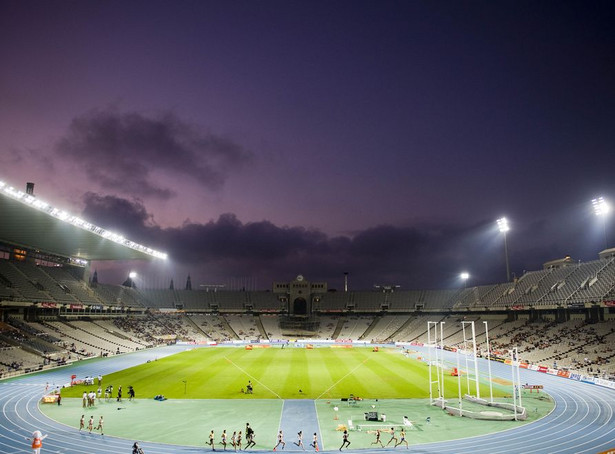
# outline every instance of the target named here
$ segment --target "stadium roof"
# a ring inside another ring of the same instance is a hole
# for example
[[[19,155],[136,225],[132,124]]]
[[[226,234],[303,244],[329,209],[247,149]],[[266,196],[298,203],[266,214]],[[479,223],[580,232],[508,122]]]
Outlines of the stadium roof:
[[[125,260],[166,258],[166,254],[138,244],[51,206],[31,195],[18,191],[0,180],[0,242],[59,256],[85,260]]]

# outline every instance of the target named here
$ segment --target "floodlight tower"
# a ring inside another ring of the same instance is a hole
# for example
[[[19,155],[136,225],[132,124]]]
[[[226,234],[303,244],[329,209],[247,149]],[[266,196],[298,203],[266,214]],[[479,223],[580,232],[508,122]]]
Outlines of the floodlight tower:
[[[602,197],[599,197],[592,200],[592,205],[594,209],[594,212],[596,216],[602,217],[605,243],[605,249],[608,248],[607,232],[606,225],[606,218],[611,208],[609,203]]]
[[[503,217],[497,220],[497,225],[500,232],[503,233],[504,241],[505,260],[506,264],[506,270],[507,282],[510,282],[510,270],[508,253],[507,242],[507,232],[510,230],[507,219]]]

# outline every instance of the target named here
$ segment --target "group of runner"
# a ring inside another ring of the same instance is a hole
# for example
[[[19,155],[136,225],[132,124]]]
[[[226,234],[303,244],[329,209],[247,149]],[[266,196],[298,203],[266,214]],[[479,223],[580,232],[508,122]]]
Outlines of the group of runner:
[[[234,431],[230,437],[230,440],[226,430],[223,430],[219,443],[225,452],[229,444],[235,451],[240,450],[248,450],[256,445],[255,438],[255,433],[248,422],[246,423],[245,434],[246,445],[242,446],[243,436],[242,431]],[[284,440],[284,435],[282,430],[280,430],[277,436],[277,442],[273,449],[275,452],[280,445],[282,450],[285,448],[286,443]],[[212,450],[212,451],[216,451],[215,431],[211,429],[209,436],[208,443]],[[297,441],[293,443],[304,450],[305,450],[303,443],[303,434],[300,430],[297,435]],[[319,451],[318,438],[317,433],[313,433],[313,442],[309,444],[317,452]]]
[[[385,431],[390,434],[390,438],[386,445],[383,444],[381,438],[381,430],[379,429],[376,430],[376,437],[375,441],[371,443],[371,445],[380,444],[381,447],[389,446],[393,441],[393,447],[397,447],[401,444],[405,444],[407,448],[409,448],[408,441],[407,443],[405,430],[403,428],[401,429],[399,439],[396,437],[395,428],[391,426],[390,430]]]
[[[283,450],[286,444],[284,440],[284,435],[282,430],[279,430],[277,437],[277,442],[272,451],[277,451],[277,448],[281,445]],[[305,450],[303,442],[303,432],[299,431],[297,434],[297,441],[293,443],[297,446]],[[313,448],[317,452],[319,451],[318,436],[316,432],[313,435],[313,439],[309,446]]]
[[[246,425],[245,436],[247,442],[244,448],[242,444],[242,431],[234,431],[229,440],[226,430],[223,430],[219,444],[221,444],[225,452],[229,444],[235,451],[240,450],[246,450],[256,445],[254,431],[247,422]],[[383,448],[393,443],[393,448],[405,443],[407,450],[409,447],[405,431],[402,427],[398,439],[394,426],[388,430],[384,431],[391,436],[386,445],[384,445],[381,439],[382,430],[376,429],[376,440],[370,444],[375,445],[379,444]],[[284,449],[286,445],[284,438],[284,434],[281,429],[277,435],[277,441],[273,449],[274,452],[279,448]],[[349,439],[349,434],[347,430],[344,430],[342,436],[342,444],[339,449],[340,451],[344,448],[348,449],[351,443]],[[212,451],[216,451],[215,447],[216,443],[214,430],[211,430],[208,443]],[[303,432],[299,431],[297,435],[297,441],[293,443],[298,447],[305,450],[303,442]],[[317,453],[319,449],[317,433],[314,433],[312,442],[309,446],[313,448]]]
[[[244,435],[242,431],[234,431],[229,438],[226,430],[223,430],[219,444],[221,444],[225,452],[229,444],[235,451],[248,449],[256,445],[254,440],[255,436],[254,430],[250,427],[249,423],[246,423],[245,436],[246,445],[243,448],[243,437]],[[214,452],[215,450],[215,434],[214,430],[211,430],[208,443]]]
[[[104,419],[102,415],[101,415],[99,419],[98,425],[94,428],[94,416],[91,416],[88,422],[88,424],[87,428],[90,434],[91,432],[92,434],[92,430],[100,430],[102,436],[103,435],[104,435],[103,431]],[[85,428],[85,415],[82,415],[80,419],[79,427],[79,431],[80,431]]]

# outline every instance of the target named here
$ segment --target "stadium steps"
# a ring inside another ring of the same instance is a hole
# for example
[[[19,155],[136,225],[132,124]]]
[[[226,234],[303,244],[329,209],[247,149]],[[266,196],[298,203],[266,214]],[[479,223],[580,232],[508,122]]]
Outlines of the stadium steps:
[[[572,353],[581,348],[588,347],[597,347],[601,345],[591,341],[584,344],[576,345],[572,348],[568,350],[554,354],[550,356],[540,360],[537,362],[545,361],[549,361],[558,357]],[[604,334],[603,337],[606,345],[613,345],[607,339],[607,337],[612,336],[612,338],[615,338],[615,331]],[[613,353],[609,356],[605,356],[606,359],[611,359],[609,358],[615,357],[615,353]]]
[[[362,340],[366,338],[373,330],[377,325],[382,318],[382,316],[376,316],[373,320],[372,322],[364,332],[358,339],[358,340]]]
[[[385,340],[385,342],[392,342],[395,337],[405,329],[407,328],[409,324],[413,321],[413,317],[408,317],[408,319],[395,331],[388,337]]]
[[[333,334],[331,338],[335,341],[338,337],[343,328],[345,323],[345,319],[342,317],[341,316],[338,320],[337,325]]]
[[[240,340],[239,336],[231,326],[228,322],[224,316],[220,316],[219,319],[222,324],[229,334],[236,340]]]
[[[112,353],[114,353],[113,351],[105,348],[101,348],[100,346],[96,345],[75,337],[67,333],[60,330],[52,325],[49,324],[44,321],[39,321],[39,323],[51,330],[55,331],[61,334],[62,336],[78,342],[82,344],[87,345],[99,351],[102,350]],[[75,330],[78,329],[72,326],[66,322],[61,320],[57,320],[65,325]],[[75,354],[82,356],[88,356],[83,354],[78,351],[74,351]]]
[[[264,327],[261,319],[260,314],[258,315],[254,315],[255,323],[259,332],[263,339],[265,339],[270,340]]]
[[[211,336],[208,335],[192,318],[188,316],[184,317],[188,323],[196,330],[196,332],[201,334],[206,338],[211,339]]]
[[[118,331],[111,331],[106,327],[100,324],[93,320],[89,322],[103,330],[110,335],[122,340],[130,341],[130,342],[138,344],[146,349],[149,345],[141,341],[141,339],[137,340],[133,339]],[[125,347],[128,349],[134,349],[131,347]],[[106,340],[108,339],[103,339]]]
[[[418,340],[422,337],[426,337],[428,331],[426,329],[423,331],[414,337],[415,338],[410,339],[411,342],[416,341],[420,341]],[[436,323],[444,322],[447,318],[447,316],[443,316],[439,321],[436,321]]]
[[[603,272],[615,259],[609,259],[593,276],[593,277],[598,278],[600,277]],[[568,295],[565,299],[566,302],[569,302],[576,294],[581,292],[584,288],[581,286],[577,286],[572,293]]]
[[[13,345],[22,349],[22,350],[35,355],[40,358],[44,358],[44,353],[34,348],[26,342],[30,339],[26,335],[24,341],[20,342],[7,336],[0,334],[0,340],[6,343]],[[55,352],[49,352],[54,353]]]

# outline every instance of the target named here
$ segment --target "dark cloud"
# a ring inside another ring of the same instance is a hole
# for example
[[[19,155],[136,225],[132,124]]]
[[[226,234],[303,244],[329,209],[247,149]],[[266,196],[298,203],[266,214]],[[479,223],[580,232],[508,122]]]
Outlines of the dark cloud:
[[[85,197],[84,218],[104,227],[116,230],[133,240],[169,252],[176,279],[183,280],[190,272],[194,282],[228,282],[232,277],[242,276],[258,280],[261,289],[270,287],[272,282],[289,280],[301,273],[311,280],[325,280],[332,287],[341,289],[344,271],[350,273],[352,287],[356,289],[370,288],[375,284],[396,284],[405,289],[453,288],[461,285],[459,273],[467,270],[471,275],[468,285],[504,282],[506,278],[503,238],[492,221],[482,221],[471,225],[451,224],[438,224],[415,226],[382,225],[356,232],[352,235],[331,237],[318,230],[299,227],[277,226],[268,221],[242,223],[234,214],[223,214],[217,219],[203,224],[186,221],[182,226],[163,229],[157,226],[141,201],[88,193]],[[573,229],[569,235],[569,249],[563,249],[553,240],[555,231],[562,231],[562,225],[546,220],[538,220],[522,228],[510,231],[508,237],[510,272],[520,277],[524,270],[539,270],[544,262],[570,254],[576,259],[592,260],[597,258],[596,245],[590,242],[581,247]],[[596,241],[604,240],[599,234]]]
[[[233,276],[255,276],[265,289],[274,281],[291,279],[300,272],[313,280],[325,280],[335,287],[340,287],[344,272],[349,272],[354,286],[368,288],[375,284],[397,284],[407,288],[424,288],[457,285],[450,276],[456,275],[472,258],[467,250],[475,245],[463,240],[478,226],[467,227],[451,226],[403,227],[384,225],[357,232],[354,236],[331,237],[317,230],[300,227],[279,227],[267,221],[242,223],[234,214],[225,214],[205,224],[186,222],[180,227],[162,229],[154,224],[152,217],[140,201],[88,193],[84,198],[85,208],[83,214],[85,218],[104,227],[116,230],[137,241],[168,252],[174,265],[186,273],[191,273],[195,282],[220,281]],[[486,270],[495,267],[494,262],[500,258],[492,250],[485,254],[483,262]]]
[[[203,133],[171,113],[167,113],[154,118],[136,112],[121,113],[112,109],[94,110],[73,119],[67,133],[56,145],[55,152],[63,159],[68,159],[84,168],[87,176],[107,190],[121,191],[130,194],[168,199],[175,195],[173,190],[163,186],[156,177],[162,174],[180,179],[190,177],[207,190],[217,190],[222,187],[232,168],[237,168],[251,160],[252,155],[232,140],[209,133]]]

